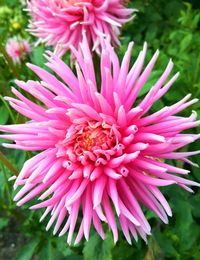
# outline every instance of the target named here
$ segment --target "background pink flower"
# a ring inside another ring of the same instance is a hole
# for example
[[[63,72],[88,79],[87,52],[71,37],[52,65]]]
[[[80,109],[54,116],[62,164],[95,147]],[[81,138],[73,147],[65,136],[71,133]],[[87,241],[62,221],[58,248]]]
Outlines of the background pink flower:
[[[183,131],[199,125],[194,111],[190,117],[184,117],[175,115],[187,107],[195,103],[197,99],[189,100],[190,94],[176,103],[150,115],[149,110],[156,101],[167,92],[178,76],[178,73],[165,83],[173,67],[171,59],[161,76],[142,101],[137,106],[135,102],[138,95],[149,77],[158,56],[158,50],[142,72],[147,47],[146,43],[130,71],[129,66],[133,43],[130,43],[123,59],[121,65],[116,54],[108,41],[104,42],[104,47],[101,57],[101,80],[100,93],[98,90],[91,53],[84,36],[84,42],[81,46],[81,52],[77,52],[75,48],[71,47],[73,54],[77,59],[76,69],[77,77],[66,64],[49,51],[46,56],[48,60],[47,66],[54,71],[65,84],[46,71],[32,64],[27,65],[40,77],[41,82],[28,80],[28,82],[16,81],[18,86],[44,104],[42,106],[28,99],[15,88],[11,89],[16,98],[6,97],[12,107],[21,114],[31,119],[26,124],[0,126],[0,130],[10,133],[0,137],[16,142],[12,144],[4,144],[5,147],[41,152],[26,162],[15,182],[14,188],[21,186],[14,199],[19,207],[39,194],[41,202],[31,207],[31,209],[46,208],[41,220],[50,214],[47,230],[55,223],[53,234],[56,234],[61,227],[60,236],[68,232],[67,242],[71,244],[80,209],[82,213],[82,217],[75,243],[79,242],[83,236],[88,239],[92,223],[101,238],[105,238],[102,222],[107,224],[112,231],[115,243],[118,239],[118,231],[116,219],[118,219],[122,230],[128,242],[131,243],[130,233],[137,241],[137,233],[146,241],[146,235],[151,234],[151,228],[141,209],[139,202],[151,210],[166,224],[172,213],[170,207],[158,187],[175,184],[187,190],[192,191],[188,186],[200,184],[181,177],[189,171],[168,164],[164,159],[181,160],[193,164],[187,157],[199,153],[200,151],[188,152],[175,151],[198,139],[200,135],[181,133]]]
[[[29,54],[31,51],[31,47],[28,41],[18,38],[9,38],[6,44],[6,50],[9,56],[10,56],[14,63],[20,63],[21,59],[25,57],[25,55]]]
[[[105,35],[110,37],[113,45],[120,45],[118,38],[120,32],[119,28],[131,18],[130,16],[134,10],[126,8],[123,4],[121,0],[68,0],[70,1],[62,0],[30,0],[28,3],[28,10],[32,18],[30,25],[30,32],[37,37],[39,37],[39,42],[41,41],[47,43],[47,45],[54,46],[57,55],[63,55],[69,48],[70,44],[77,48],[82,40],[82,32],[86,31],[88,40],[93,47],[99,52],[100,38]]]

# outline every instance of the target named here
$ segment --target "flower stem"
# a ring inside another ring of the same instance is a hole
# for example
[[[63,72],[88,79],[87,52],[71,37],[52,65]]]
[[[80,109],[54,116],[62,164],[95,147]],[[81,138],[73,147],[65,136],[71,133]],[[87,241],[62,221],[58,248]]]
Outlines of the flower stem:
[[[12,72],[14,76],[18,79],[19,79],[19,75],[18,74],[15,66],[11,58],[10,58],[2,44],[0,42],[0,51],[3,55],[6,61],[8,66]]]
[[[12,111],[5,100],[4,100],[3,96],[0,95],[0,100],[2,100],[2,101],[9,113],[11,118],[12,122],[15,123],[15,119],[14,115]]]
[[[10,209],[12,205],[12,196],[11,191],[9,185],[8,178],[4,167],[1,163],[1,168],[3,173],[5,184],[5,189],[7,193],[8,200],[9,206]]]
[[[3,153],[0,151],[0,162],[4,163],[2,164],[4,165],[15,175],[17,176],[18,175],[18,171],[14,165],[10,163]]]

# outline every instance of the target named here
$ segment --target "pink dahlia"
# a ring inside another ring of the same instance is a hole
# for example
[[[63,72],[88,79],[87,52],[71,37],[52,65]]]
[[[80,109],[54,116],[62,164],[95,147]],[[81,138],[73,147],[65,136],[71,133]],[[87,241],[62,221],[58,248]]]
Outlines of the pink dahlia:
[[[47,43],[47,45],[54,46],[57,55],[61,56],[69,50],[70,44],[77,48],[82,40],[82,32],[86,31],[89,42],[97,52],[99,52],[100,38],[103,36],[109,36],[114,45],[119,45],[118,37],[120,32],[119,28],[124,24],[131,19],[131,15],[134,10],[126,8],[122,0],[48,0],[30,0],[28,3],[28,10],[32,18],[32,22],[30,24],[30,32],[37,37],[39,37],[39,42],[41,41]]]
[[[7,41],[6,46],[6,51],[10,57],[12,59],[14,63],[20,63],[21,59],[22,59],[28,54],[31,52],[31,47],[28,41],[26,40],[21,39],[17,38],[11,38]]]
[[[142,101],[137,105],[134,105],[138,95],[148,78],[158,57],[158,50],[154,55],[144,70],[142,68],[147,48],[145,44],[136,61],[129,71],[129,65],[133,43],[129,44],[121,65],[116,54],[108,41],[104,42],[104,46],[101,58],[101,85],[97,86],[96,78],[90,50],[85,37],[81,48],[82,52],[77,52],[75,48],[70,48],[77,59],[76,76],[64,62],[48,51],[46,57],[48,61],[47,66],[57,74],[59,79],[43,69],[28,63],[28,67],[38,75],[41,81],[16,81],[18,87],[27,92],[39,101],[34,103],[13,87],[12,92],[17,98],[6,97],[12,107],[21,114],[29,118],[28,123],[16,125],[0,126],[0,130],[9,133],[0,137],[16,142],[12,144],[5,143],[4,147],[41,152],[26,161],[20,173],[16,178],[14,188],[21,187],[14,199],[19,207],[40,194],[39,198],[40,202],[30,208],[35,209],[46,208],[41,220],[50,214],[47,230],[55,223],[53,234],[55,234],[61,229],[60,236],[68,232],[68,244],[72,242],[74,231],[77,227],[78,233],[74,243],[79,242],[83,236],[88,239],[92,224],[103,240],[105,237],[102,222],[107,224],[112,231],[115,243],[118,239],[117,219],[128,242],[131,243],[130,232],[136,240],[138,234],[146,241],[146,235],[150,233],[150,226],[141,209],[140,202],[155,213],[165,223],[169,222],[167,215],[172,216],[171,210],[166,200],[160,191],[159,186],[175,184],[187,190],[192,191],[188,186],[200,184],[177,175],[186,175],[189,171],[168,164],[165,159],[181,160],[189,164],[193,164],[187,157],[199,153],[200,151],[188,152],[177,152],[175,151],[198,139],[200,135],[180,133],[184,130],[196,127],[200,122],[196,120],[196,112],[189,117],[175,116],[182,110],[195,103],[197,99],[189,100],[190,94],[175,104],[164,108],[153,114],[149,114],[149,110],[156,101],[167,92],[178,76],[178,73],[165,83],[173,67],[172,60],[167,66],[164,72]],[[80,212],[81,218],[80,227],[76,223]]]

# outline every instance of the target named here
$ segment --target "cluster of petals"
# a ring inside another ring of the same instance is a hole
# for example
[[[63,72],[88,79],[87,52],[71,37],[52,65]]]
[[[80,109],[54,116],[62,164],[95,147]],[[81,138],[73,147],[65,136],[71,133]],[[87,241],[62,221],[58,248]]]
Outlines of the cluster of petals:
[[[23,58],[27,55],[31,53],[31,47],[28,41],[26,40],[14,37],[9,39],[8,40],[6,44],[6,51],[10,57],[13,61],[15,63],[20,63]]]
[[[39,38],[39,42],[45,42],[46,44],[55,48],[55,53],[60,56],[64,54],[69,50],[69,46],[72,45],[77,48],[82,40],[82,32],[86,31],[90,46],[98,52],[101,50],[100,38],[108,35],[113,45],[119,45],[118,37],[120,33],[120,27],[132,18],[131,15],[135,9],[127,9],[122,0],[43,0],[31,0],[27,2],[28,7],[28,11],[31,17],[31,21],[29,27],[29,31],[34,35]]]
[[[83,236],[88,239],[92,225],[101,237],[105,239],[105,231],[102,224],[106,223],[113,234],[114,242],[118,240],[118,222],[127,241],[131,244],[131,235],[137,240],[139,234],[144,240],[151,232],[151,228],[141,208],[141,204],[153,211],[164,223],[168,223],[168,216],[172,215],[170,207],[159,189],[160,186],[175,184],[189,191],[193,190],[188,186],[200,186],[196,182],[183,178],[189,171],[167,163],[165,159],[178,160],[194,165],[187,157],[200,153],[200,151],[187,152],[175,151],[200,138],[199,134],[190,134],[181,132],[199,125],[194,111],[188,118],[176,114],[195,103],[197,99],[189,101],[191,94],[176,103],[150,115],[149,111],[152,105],[166,93],[177,78],[178,74],[167,80],[173,67],[171,59],[160,77],[141,102],[136,105],[136,100],[142,88],[150,75],[158,56],[158,50],[143,70],[143,66],[147,47],[146,43],[132,67],[129,69],[130,60],[133,44],[130,43],[121,64],[113,48],[108,41],[104,41],[100,64],[101,78],[100,87],[97,83],[92,56],[85,37],[80,46],[80,53],[74,47],[70,48],[77,60],[76,67],[76,74],[60,59],[48,50],[45,55],[48,61],[46,65],[55,73],[57,77],[37,66],[31,64],[27,65],[42,80],[38,81],[16,81],[17,86],[39,101],[33,102],[15,88],[11,90],[17,98],[6,97],[12,108],[29,119],[28,123],[15,125],[0,126],[0,131],[5,132],[0,137],[6,139],[14,141],[14,143],[5,143],[4,147],[33,151],[40,151],[37,155],[26,161],[20,173],[16,178],[14,188],[20,187],[14,199],[19,207],[37,196],[39,202],[30,208],[34,210],[44,208],[44,213],[41,217],[41,221],[49,215],[47,230],[54,224],[53,234],[57,233],[61,236],[68,232],[67,243],[79,243]],[[76,230],[78,236],[72,237]]]

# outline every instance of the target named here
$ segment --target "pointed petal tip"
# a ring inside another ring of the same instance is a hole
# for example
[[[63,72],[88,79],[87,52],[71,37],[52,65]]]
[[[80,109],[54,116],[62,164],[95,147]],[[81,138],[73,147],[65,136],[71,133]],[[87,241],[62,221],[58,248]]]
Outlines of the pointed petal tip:
[[[131,239],[126,241],[129,243],[127,244],[132,245],[132,243]]]
[[[10,181],[16,180],[17,176],[15,175],[13,176],[12,176],[7,180]]]
[[[180,76],[180,72],[179,71],[173,76],[177,78]]]
[[[30,210],[36,210],[37,209],[36,205],[29,207]]]
[[[89,234],[85,234],[85,238],[88,243],[89,240]]]
[[[18,85],[18,84],[23,83],[23,81],[18,79],[16,79],[15,78],[14,83]]]
[[[118,240],[117,238],[114,238],[113,243],[114,241],[114,244],[115,246]]]
[[[130,43],[129,41],[128,48],[131,48],[132,49],[134,45],[134,41],[131,41]]]
[[[195,103],[196,103],[200,100],[198,98],[194,98],[193,101]]]
[[[67,243],[70,247],[72,244],[72,242],[68,240],[67,239]]]
[[[104,240],[106,239],[106,237],[105,233],[102,232],[100,233],[99,234],[103,241]]]
[[[38,199],[40,201],[44,200],[43,199],[42,195],[43,196],[42,194]]]
[[[13,186],[14,192],[17,188],[18,186],[19,185],[15,183]]]
[[[54,227],[53,233],[54,237],[57,233],[59,231],[55,228]]]
[[[74,245],[75,246],[77,246],[80,242],[81,241],[75,240]]]
[[[16,205],[19,207],[21,207],[24,203],[23,204],[20,200]]]
[[[39,223],[41,223],[44,219],[43,215],[39,220]]]
[[[172,217],[173,213],[172,215],[172,211],[170,207],[166,210],[167,215],[170,217]]]
[[[14,202],[18,201],[18,199],[17,195],[18,195],[17,193],[13,199]]]
[[[59,237],[63,236],[65,233],[66,232],[61,231],[58,236]]]
[[[145,41],[143,45],[143,48],[146,49],[148,45],[146,41]]]
[[[167,225],[169,222],[169,220],[168,219],[164,220],[163,218],[163,222]]]
[[[28,62],[27,61],[26,66],[30,68],[30,67],[34,66],[34,65]]]
[[[45,229],[47,231],[49,231],[50,228],[51,227],[47,225]]]

